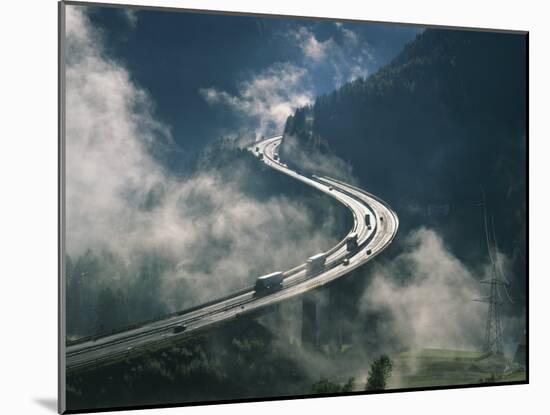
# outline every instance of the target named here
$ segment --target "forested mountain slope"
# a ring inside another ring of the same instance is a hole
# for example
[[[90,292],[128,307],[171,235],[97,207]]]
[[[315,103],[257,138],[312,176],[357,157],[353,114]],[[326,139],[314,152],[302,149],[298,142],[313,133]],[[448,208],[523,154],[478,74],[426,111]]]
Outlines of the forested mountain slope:
[[[349,165],[363,187],[387,200],[398,211],[403,229],[434,222],[445,231],[446,238],[463,258],[479,262],[485,255],[481,204],[485,193],[490,223],[493,217],[501,248],[513,258],[515,271],[524,272],[524,259],[519,258],[519,246],[524,251],[526,183],[526,37],[520,34],[428,29],[417,36],[392,62],[370,77],[349,83],[329,94],[319,97],[312,106],[300,108],[287,120],[282,154],[291,159],[297,147],[288,144],[298,142],[301,149],[311,153],[336,156]],[[333,171],[334,177],[343,172]]]

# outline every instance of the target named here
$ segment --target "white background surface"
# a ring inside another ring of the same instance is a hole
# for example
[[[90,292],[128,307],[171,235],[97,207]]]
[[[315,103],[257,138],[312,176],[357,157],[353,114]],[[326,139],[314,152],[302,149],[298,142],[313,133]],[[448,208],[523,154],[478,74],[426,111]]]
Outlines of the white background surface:
[[[57,6],[54,0],[13,0],[2,4],[0,15],[0,131],[0,187],[1,191],[0,230],[0,289],[1,349],[0,374],[2,382],[0,413],[54,414],[57,385],[57,323],[57,198]],[[139,413],[212,415],[219,413],[244,415],[285,413],[299,411],[303,413],[361,413],[454,414],[490,412],[502,414],[544,413],[550,386],[549,347],[550,290],[549,283],[550,274],[545,266],[545,238],[548,233],[549,166],[548,89],[550,43],[548,19],[549,14],[542,1],[459,1],[389,0],[374,2],[343,0],[324,2],[317,0],[271,0],[262,2],[246,0],[205,0],[135,1],[141,4],[347,18],[530,30],[530,299],[531,327],[530,334],[531,384],[519,386],[317,399],[143,411]]]

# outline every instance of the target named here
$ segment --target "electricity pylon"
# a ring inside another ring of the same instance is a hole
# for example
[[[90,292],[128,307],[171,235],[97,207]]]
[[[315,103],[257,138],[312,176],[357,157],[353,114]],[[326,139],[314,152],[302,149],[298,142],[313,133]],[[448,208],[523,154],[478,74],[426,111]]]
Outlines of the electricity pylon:
[[[485,333],[485,338],[483,348],[483,352],[498,354],[503,354],[503,346],[500,307],[503,303],[501,293],[501,287],[508,297],[509,301],[512,302],[509,294],[507,288],[509,284],[504,275],[498,252],[498,247],[495,233],[494,220],[492,222],[492,235],[490,235],[487,222],[487,218],[484,194],[483,197],[484,221],[487,247],[491,264],[490,278],[479,281],[483,284],[489,284],[489,296],[474,300],[488,303],[488,310]]]

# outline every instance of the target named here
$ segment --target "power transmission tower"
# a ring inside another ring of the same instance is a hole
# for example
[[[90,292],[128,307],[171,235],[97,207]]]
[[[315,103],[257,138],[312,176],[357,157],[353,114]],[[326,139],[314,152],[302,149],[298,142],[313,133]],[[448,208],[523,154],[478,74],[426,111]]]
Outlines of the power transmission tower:
[[[489,278],[479,281],[483,284],[489,284],[489,296],[474,301],[484,302],[489,304],[486,324],[484,345],[483,346],[483,351],[488,353],[503,354],[503,346],[501,320],[500,307],[503,303],[501,293],[501,287],[508,297],[509,301],[512,302],[509,294],[507,288],[509,284],[504,275],[498,252],[498,247],[493,219],[492,224],[492,235],[490,235],[487,223],[487,218],[484,194],[483,197],[484,221],[487,247],[489,256],[491,263],[491,275]]]
[[[494,276],[488,280],[481,281],[481,283],[489,284],[490,287],[489,292],[489,297],[475,300],[478,301],[489,303],[485,333],[485,339],[483,347],[483,351],[488,353],[501,354],[503,353],[502,346],[502,332],[500,314],[500,307],[502,303],[500,299],[499,286],[502,283]]]

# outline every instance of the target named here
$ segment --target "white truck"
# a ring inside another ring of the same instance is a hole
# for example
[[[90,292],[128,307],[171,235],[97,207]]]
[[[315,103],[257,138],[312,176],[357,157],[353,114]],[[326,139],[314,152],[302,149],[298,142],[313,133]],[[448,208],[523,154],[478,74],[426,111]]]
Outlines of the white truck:
[[[257,278],[254,289],[256,295],[261,295],[266,294],[270,292],[278,290],[282,288],[283,276],[283,272],[274,272]]]
[[[309,258],[306,263],[306,274],[309,275],[313,275],[318,273],[324,269],[327,255],[324,253],[319,253]]]

